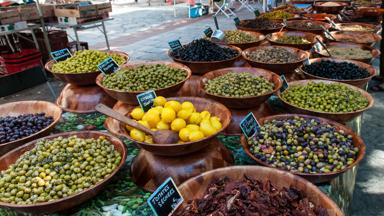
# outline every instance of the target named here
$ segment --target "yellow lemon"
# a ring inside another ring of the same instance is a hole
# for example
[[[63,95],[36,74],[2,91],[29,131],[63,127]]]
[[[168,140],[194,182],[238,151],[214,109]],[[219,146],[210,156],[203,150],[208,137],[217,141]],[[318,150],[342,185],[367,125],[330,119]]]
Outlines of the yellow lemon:
[[[211,121],[214,120],[221,121],[219,117],[216,116],[212,116],[210,119]]]
[[[194,124],[189,124],[185,127],[191,131],[195,131],[200,129],[200,127],[198,125]]]
[[[187,101],[183,102],[181,105],[181,109],[190,110],[193,112],[194,110],[195,112],[195,108],[194,106],[191,102]]]
[[[165,106],[163,105],[167,102],[166,98],[165,98],[162,96],[157,96],[154,100],[154,106]]]
[[[145,136],[144,132],[141,131],[136,129],[132,129],[130,132],[130,137],[135,140],[141,142],[143,142],[145,140]]]
[[[146,127],[146,128],[150,128],[150,126],[147,121],[141,120],[139,120],[138,123]]]
[[[176,118],[176,114],[174,110],[171,108],[163,108],[161,115],[161,120],[166,123],[170,123]]]
[[[190,117],[189,119],[189,123],[194,124],[198,124],[196,125],[200,124],[200,123],[202,119],[201,115],[199,115],[201,114],[197,112],[193,112]]]
[[[181,110],[177,113],[177,117],[180,118],[181,118],[187,121],[191,115],[192,114],[192,110],[183,109]]]
[[[157,127],[156,126],[159,121],[160,121],[160,117],[158,113],[156,112],[158,111],[151,111],[153,112],[149,112],[145,113],[142,120],[147,121],[150,127],[151,128]]]
[[[210,136],[216,133],[216,129],[212,126],[209,120],[210,119],[204,119],[200,124],[200,129],[204,134],[206,136]]]
[[[186,128],[182,128],[179,132],[179,138],[183,141],[188,142],[189,140],[190,130]]]
[[[158,121],[156,128],[160,130],[168,130],[169,129],[169,125],[166,123],[162,121],[160,121],[159,123]]]
[[[152,136],[146,135],[144,141],[145,142],[151,144],[155,143],[153,141],[153,140]]]
[[[180,140],[176,143],[179,144],[181,144],[186,143],[184,141]]]
[[[127,131],[131,131],[133,128],[131,126],[127,125],[125,125],[125,127]]]
[[[171,125],[171,129],[174,131],[178,131],[177,132],[181,130],[181,129],[186,127],[186,123],[184,119],[178,118],[176,118],[176,119],[172,121]]]
[[[135,107],[137,108],[134,108],[130,114],[131,117],[136,120],[141,120],[144,115],[144,111],[139,107]]]
[[[222,128],[222,125],[220,121],[217,117],[215,118],[216,117],[211,117],[210,120],[210,122],[213,127],[214,128],[218,131],[219,130]]]
[[[161,115],[163,108],[162,106],[161,106],[157,106],[152,109],[156,109]]]
[[[149,113],[153,113],[157,115],[160,115],[162,113],[157,109],[159,108],[151,108],[146,112]]]
[[[208,111],[204,111],[200,113],[201,118],[204,119],[209,119],[211,115]]]
[[[189,141],[195,141],[200,140],[204,138],[204,136],[203,132],[199,131],[191,131],[189,135]]]
[[[164,107],[167,108],[171,108],[176,112],[180,111],[181,109],[181,104],[177,101],[171,100],[173,101],[169,101],[165,103]]]

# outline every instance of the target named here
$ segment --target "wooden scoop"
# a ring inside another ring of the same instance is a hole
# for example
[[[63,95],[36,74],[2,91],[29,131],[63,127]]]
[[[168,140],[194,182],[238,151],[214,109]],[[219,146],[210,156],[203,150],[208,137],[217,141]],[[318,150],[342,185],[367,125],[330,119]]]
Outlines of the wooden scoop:
[[[147,134],[152,136],[153,138],[154,143],[161,144],[173,144],[178,142],[179,138],[178,133],[175,132],[170,130],[162,130],[152,131],[151,129],[147,128],[135,121],[115,111],[103,104],[97,104],[95,108],[97,111],[117,120],[122,122]]]

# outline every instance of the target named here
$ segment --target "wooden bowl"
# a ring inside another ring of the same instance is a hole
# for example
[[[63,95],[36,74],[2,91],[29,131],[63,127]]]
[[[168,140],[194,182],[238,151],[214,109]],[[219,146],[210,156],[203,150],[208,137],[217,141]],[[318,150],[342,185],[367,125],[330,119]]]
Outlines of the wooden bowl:
[[[315,2],[313,6],[316,11],[320,13],[324,13],[337,14],[345,7],[350,5],[350,3],[337,1],[324,1],[322,2]],[[339,5],[331,6],[323,5],[327,3],[334,3]]]
[[[238,55],[230,59],[219,61],[203,61],[197,62],[181,60],[181,59],[174,58],[171,50],[168,51],[168,56],[173,59],[173,61],[180,63],[188,67],[192,72],[192,74],[197,74],[201,75],[207,72],[218,69],[227,67],[231,67],[241,56],[241,54],[242,50],[240,48],[233,46],[221,46],[236,50],[238,53]]]
[[[326,119],[313,116],[302,115],[294,114],[283,114],[281,115],[276,115],[265,117],[259,120],[259,122],[262,126],[266,121],[291,119],[295,116],[299,116],[305,118],[310,118],[317,119],[323,124],[328,124],[334,127],[338,130],[343,130],[347,135],[351,135],[353,140],[354,146],[358,147],[359,151],[356,160],[350,165],[344,169],[334,172],[314,174],[307,173],[293,172],[292,173],[301,177],[302,177],[315,184],[324,183],[328,182],[335,178],[339,175],[358,165],[363,158],[364,158],[365,154],[366,147],[364,141],[357,134],[353,132],[353,130],[339,123]],[[257,163],[268,167],[273,168],[271,165],[259,159],[253,155],[250,149],[250,146],[246,137],[242,135],[241,138],[241,143],[245,152],[247,153],[247,155],[257,162]]]
[[[253,67],[262,68],[276,73],[280,75],[283,74],[287,74],[291,73],[298,67],[303,64],[304,60],[310,57],[310,53],[296,48],[291,47],[279,46],[274,45],[272,46],[263,46],[255,47],[244,50],[242,54],[244,59]],[[261,49],[268,48],[269,47],[278,47],[283,48],[293,53],[296,53],[300,58],[300,60],[295,62],[285,63],[282,64],[276,63],[275,64],[271,63],[257,62],[248,58],[248,54],[254,51],[256,51]]]
[[[337,16],[333,14],[322,13],[319,13],[315,14],[304,14],[303,17],[311,20],[318,21],[328,21],[325,18],[327,17],[334,21],[335,20],[337,19]]]
[[[330,32],[333,37],[333,38],[330,37],[325,34],[326,38],[331,41],[341,42],[345,42],[361,44],[369,46],[373,46],[375,43],[380,41],[381,40],[381,36],[377,35],[376,33],[368,32],[360,32],[342,31],[334,31]]]
[[[254,42],[246,43],[228,43],[228,45],[233,46],[235,46],[241,49],[242,50],[244,50],[248,48],[258,46],[265,38],[266,37],[262,34],[257,32],[241,30],[237,30],[251,35],[256,38],[258,38],[258,40]]]
[[[42,138],[43,139],[52,139],[56,138],[60,136],[67,137],[75,135],[81,138],[97,138],[100,136],[104,136],[114,145],[116,150],[121,154],[121,160],[118,166],[111,175],[95,185],[78,193],[74,194],[70,196],[53,201],[33,204],[27,205],[20,205],[2,202],[0,202],[0,207],[33,214],[47,214],[51,213],[65,210],[76,206],[95,196],[99,192],[101,191],[124,164],[127,156],[127,151],[124,143],[117,138],[105,133],[98,132],[94,131],[83,131],[81,132],[70,132],[57,134]],[[38,139],[40,140],[35,140],[17,148],[10,152],[0,158],[0,170],[5,170],[26,152],[32,150],[37,142],[42,139]]]
[[[206,110],[210,112],[212,116],[216,116],[220,118],[222,125],[222,129],[215,134],[195,142],[188,142],[181,144],[151,144],[143,142],[139,142],[131,138],[125,128],[125,124],[114,122],[118,120],[113,120],[108,117],[105,123],[106,129],[111,133],[119,136],[123,136],[129,139],[135,143],[141,148],[152,153],[153,154],[163,156],[179,156],[189,154],[198,151],[203,148],[207,146],[211,140],[215,138],[218,134],[224,131],[231,122],[231,112],[223,105],[217,102],[207,99],[196,97],[175,97],[173,98],[167,98],[167,100],[175,100],[180,102],[189,101],[193,103],[197,111],[201,112],[202,111]],[[119,102],[115,105],[114,110],[123,114],[127,116],[135,107],[125,105]]]
[[[292,31],[281,31],[283,32],[278,32],[272,33],[267,35],[266,38],[272,45],[276,45],[292,47],[303,50],[310,50],[317,41],[315,37],[320,38],[318,39],[322,41],[322,40],[321,36],[308,32]],[[279,38],[283,37],[284,36],[298,36],[303,38],[310,42],[311,43],[305,44],[292,44],[276,42]]]
[[[379,29],[377,25],[365,23],[357,22],[351,22],[347,23],[338,23],[336,24],[336,28],[332,28],[335,30],[340,31],[351,31],[342,29],[346,27],[358,25],[370,29],[368,30],[356,30],[353,32],[374,32],[374,33],[378,31]]]
[[[360,92],[368,101],[368,106],[362,109],[356,111],[343,113],[335,113],[318,111],[306,109],[297,106],[287,102],[281,97],[281,94],[278,90],[277,94],[279,98],[287,109],[292,113],[305,114],[313,116],[318,116],[318,117],[330,119],[338,122],[343,123],[347,122],[360,115],[365,111],[371,108],[374,104],[374,100],[372,96],[367,92],[357,87],[347,84],[338,82],[323,80],[301,80],[297,81],[293,81],[288,83],[290,87],[292,86],[305,85],[311,82],[317,83],[321,82],[329,84],[333,83],[334,84],[338,84],[346,86],[352,90]]]
[[[236,67],[226,68],[212,71],[202,76],[201,81],[201,88],[204,92],[207,97],[219,102],[230,108],[237,109],[246,109],[252,107],[257,107],[265,101],[274,93],[279,90],[282,84],[280,77],[276,74],[270,71],[258,68]],[[247,72],[252,74],[255,76],[260,76],[264,78],[274,85],[273,90],[264,94],[256,96],[240,97],[242,98],[236,97],[230,97],[217,95],[209,93],[205,91],[205,86],[208,81],[220,76],[222,76],[226,74],[230,72],[236,72],[238,73],[243,72]]]
[[[134,68],[144,64],[147,65],[154,65],[159,64],[166,65],[173,68],[184,70],[187,74],[186,78],[182,81],[171,86],[155,90],[156,95],[160,95],[165,97],[176,96],[177,92],[181,89],[184,84],[190,77],[192,73],[190,69],[182,64],[171,62],[161,61],[153,62],[133,64],[126,65],[122,68]],[[106,92],[110,96],[115,99],[131,105],[138,105],[137,97],[135,96],[146,91],[126,91],[110,89],[102,85],[102,82],[104,78],[104,74],[99,74],[96,79],[96,84]]]
[[[58,73],[52,72],[52,66],[56,63],[53,59],[45,64],[45,69],[50,72],[57,78],[63,81],[64,82],[70,83],[76,85],[82,86],[93,85],[95,84],[96,77],[100,74],[100,71],[96,71],[87,73],[75,73],[71,74],[67,73]],[[129,57],[126,53],[118,51],[108,51],[108,53],[114,53],[119,55],[125,58],[125,62],[122,65],[126,63],[129,59]]]
[[[185,206],[188,201],[199,198],[202,198],[208,188],[213,180],[229,177],[230,179],[237,180],[243,179],[244,175],[256,180],[259,180],[265,182],[269,180],[275,188],[281,189],[284,187],[292,187],[302,192],[303,195],[307,197],[311,202],[317,206],[321,206],[327,210],[329,216],[343,216],[343,214],[337,205],[316,186],[302,178],[294,175],[288,172],[261,166],[232,166],[230,167],[222,168],[203,173],[185,182],[181,185],[178,188],[184,198],[184,202],[176,212],[176,215],[181,215],[181,211]]]
[[[95,106],[100,103],[104,104],[111,107],[116,103],[116,100],[104,92],[100,87],[96,86],[80,86],[71,84],[67,84],[63,89],[60,94],[56,101],[57,105],[67,112],[84,113],[91,113],[96,111]]]
[[[270,20],[268,21],[274,24],[279,26],[278,27],[274,27],[266,28],[268,27],[261,28],[263,29],[257,28],[248,27],[245,25],[248,25],[253,22],[254,22],[258,21],[254,19],[251,19],[247,20],[241,20],[239,25],[236,25],[236,28],[240,30],[256,32],[258,32],[262,34],[267,34],[279,31],[280,30],[282,26],[282,23],[283,22]]]
[[[320,35],[325,31],[321,28],[315,29],[301,28],[295,25],[308,25],[313,24],[317,25],[322,26],[326,29],[328,29],[332,26],[328,23],[319,21],[307,20],[290,20],[292,21],[287,21],[287,25],[286,29],[292,31],[296,31],[309,32],[315,34]]]
[[[330,42],[326,44],[328,48],[333,47],[355,48],[360,48],[364,50],[368,50],[370,51],[372,56],[371,58],[361,59],[348,59],[351,60],[358,61],[369,64],[371,62],[372,58],[377,58],[380,56],[380,52],[379,50],[367,45],[351,43],[334,42]],[[320,51],[316,50],[314,52],[323,57],[329,57],[326,52],[321,52],[326,50],[321,46]],[[338,58],[333,56],[330,58]]]
[[[11,116],[16,116],[25,114],[46,113],[46,116],[50,116],[53,117],[53,122],[48,126],[42,130],[29,136],[13,141],[0,144],[0,156],[3,155],[11,150],[16,148],[32,140],[48,135],[49,133],[55,126],[59,121],[61,117],[62,111],[58,106],[50,102],[42,101],[19,101],[15,102],[7,103],[0,105],[0,117]]]

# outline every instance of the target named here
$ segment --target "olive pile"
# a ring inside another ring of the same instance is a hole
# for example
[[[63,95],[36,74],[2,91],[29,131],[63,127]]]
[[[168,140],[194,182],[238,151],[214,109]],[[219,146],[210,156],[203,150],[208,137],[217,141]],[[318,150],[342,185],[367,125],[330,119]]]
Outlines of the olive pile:
[[[312,110],[325,112],[340,113],[351,112],[362,109],[368,106],[368,101],[361,93],[346,86],[341,84],[335,83],[328,83],[320,82],[318,83],[310,82],[305,85],[292,86],[282,93],[282,98],[287,102],[301,108]]]
[[[222,47],[206,39],[197,39],[199,40],[194,40],[190,43],[177,50],[172,52],[172,56],[176,58],[176,59],[180,59],[186,61],[200,62],[203,61],[221,61],[231,59],[239,55],[239,51],[226,47]]]
[[[253,137],[249,139],[250,148],[255,157],[269,164],[274,167],[301,173],[321,173],[336,172],[344,169],[355,161],[359,150],[353,143],[352,136],[345,134],[344,130],[339,130],[328,124],[321,123],[318,119],[306,118],[296,116],[290,119],[269,121],[264,123],[259,132]]]
[[[225,41],[229,44],[236,44],[251,43],[256,42],[260,40],[259,38],[249,33],[243,31],[233,30],[227,30],[229,31],[225,31]]]
[[[239,25],[240,27],[249,28],[257,30],[261,30],[266,29],[264,30],[273,29],[277,29],[282,27],[282,23],[280,22],[275,21],[267,19],[261,18],[257,18],[257,19],[241,21]]]
[[[323,61],[313,63],[308,65],[304,65],[303,68],[304,71],[315,76],[331,79],[342,80],[350,80],[361,79],[366,78],[370,76],[370,74],[367,70],[356,65],[352,63],[346,62],[337,62],[326,60],[321,60]]]
[[[263,77],[261,76],[256,76],[250,73],[245,72],[239,73],[235,72],[231,72],[224,75],[220,76],[208,81],[205,86],[205,90],[210,94],[231,97],[244,97],[255,96],[264,94],[273,90],[274,85]]]
[[[168,87],[178,83],[186,79],[187,75],[186,71],[181,69],[175,68],[162,64],[156,64],[154,65],[140,65],[136,67],[130,68],[124,68],[114,73],[106,75],[102,81],[102,85],[109,89],[112,89],[122,91],[144,91],[152,89],[155,90]]]
[[[66,197],[84,190],[98,183],[111,174],[117,167],[121,159],[121,155],[105,137],[101,136],[97,139],[83,139],[76,136],[72,136],[67,138],[60,137],[50,140],[43,139],[37,142],[35,147],[23,155],[13,164],[8,169],[1,172],[0,177],[0,201],[15,204],[31,204],[51,201]]]
[[[288,63],[296,62],[300,60],[299,56],[295,54],[284,48],[278,47],[264,47],[259,49],[258,49],[251,52],[247,54],[247,57],[254,61],[259,62],[276,64],[277,63],[281,64]]]
[[[283,35],[283,36],[276,39],[275,42],[285,44],[309,44],[312,43],[305,38],[300,36],[288,35]]]
[[[110,54],[102,51],[94,50],[82,50],[76,52],[73,56],[63,61],[55,63],[52,67],[52,72],[55,73],[73,74],[80,73],[89,73],[98,71],[97,65],[99,64],[109,57],[112,57],[115,62],[120,65],[124,63],[125,61],[124,57],[114,53]]]
[[[295,22],[291,22],[287,24],[287,27],[300,30],[322,30],[322,25],[315,23],[317,22],[309,21],[299,21]]]
[[[16,116],[10,116],[0,117],[0,144],[17,140],[31,135],[36,133],[49,126],[53,121],[53,117],[48,116],[44,113],[38,113],[34,114],[27,114]]]
[[[289,13],[283,10],[275,10],[277,11],[273,11],[261,14],[260,18],[273,19],[289,19],[294,17],[295,16],[291,13]]]

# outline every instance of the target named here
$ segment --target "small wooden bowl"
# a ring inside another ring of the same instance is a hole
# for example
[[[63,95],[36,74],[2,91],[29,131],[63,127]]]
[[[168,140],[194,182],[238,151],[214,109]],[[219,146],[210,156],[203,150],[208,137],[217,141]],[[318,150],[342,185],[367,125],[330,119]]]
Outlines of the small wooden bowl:
[[[239,25],[236,25],[236,28],[240,30],[256,32],[258,32],[262,34],[267,34],[279,31],[280,30],[282,26],[282,22],[278,21],[268,20],[272,23],[273,23],[280,26],[276,27],[267,28],[265,27],[261,29],[248,27],[243,26],[246,25],[249,23],[255,22],[258,21],[254,19],[251,19],[247,20],[241,20]]]
[[[337,14],[345,7],[350,5],[350,3],[337,1],[324,1],[322,2],[315,2],[313,6],[316,11],[320,13],[324,13]],[[331,2],[339,5],[331,6],[323,5],[326,3],[331,3]]]
[[[308,32],[292,31],[284,31],[280,32],[277,32],[269,34],[266,37],[269,42],[273,45],[277,45],[284,46],[292,47],[303,50],[310,50],[316,42],[317,42],[316,37],[320,39],[322,42],[322,40],[321,36]],[[310,42],[311,43],[305,44],[290,44],[277,42],[275,41],[284,36],[297,36],[302,37]]]
[[[351,135],[353,140],[354,146],[358,147],[359,151],[356,160],[350,165],[344,169],[336,172],[323,173],[313,174],[308,173],[292,172],[294,174],[304,178],[311,182],[315,184],[324,183],[328,182],[335,178],[339,175],[358,165],[363,158],[364,158],[365,154],[366,147],[364,141],[357,134],[353,132],[353,130],[339,123],[326,119],[313,116],[302,115],[296,114],[284,114],[280,115],[276,115],[265,117],[259,120],[259,122],[262,126],[266,121],[291,119],[295,116],[306,118],[317,119],[323,124],[328,124],[334,127],[338,130],[343,130],[347,135]],[[252,154],[248,141],[243,134],[241,137],[241,143],[245,152],[247,153],[247,155],[257,162],[257,163],[268,167],[273,168],[271,165],[259,159]]]
[[[212,116],[216,116],[220,118],[222,125],[222,129],[215,134],[195,142],[188,142],[181,144],[151,144],[134,140],[130,137],[128,132],[125,128],[125,124],[117,122],[113,119],[108,118],[104,124],[108,131],[118,136],[123,136],[129,139],[135,143],[141,148],[145,149],[153,154],[163,156],[179,156],[189,154],[197,151],[207,146],[210,142],[213,139],[220,133],[224,131],[231,122],[231,112],[223,105],[217,102],[207,99],[196,97],[174,97],[172,98],[167,98],[167,100],[175,100],[180,102],[189,101],[193,103],[197,111],[201,112],[205,110],[211,113]],[[114,110],[128,116],[131,111],[136,107],[132,106],[128,106],[120,102],[115,105]]]
[[[228,45],[233,46],[235,46],[241,49],[242,50],[244,50],[248,48],[258,46],[265,38],[266,37],[262,34],[257,32],[241,30],[236,30],[239,31],[249,34],[258,39],[257,41],[248,43],[228,43]]]
[[[100,74],[100,71],[96,71],[87,73],[75,73],[71,74],[67,73],[58,73],[52,72],[52,68],[53,66],[56,62],[53,60],[50,61],[45,64],[45,69],[50,72],[57,78],[63,81],[64,82],[70,83],[76,85],[82,86],[93,85],[95,84],[96,77]],[[114,53],[119,55],[125,58],[125,62],[122,65],[126,63],[129,59],[129,57],[126,53],[118,51],[109,51],[106,53]]]
[[[327,209],[328,215],[331,216],[343,216],[342,212],[337,205],[316,186],[302,178],[294,175],[288,172],[261,166],[232,166],[230,167],[222,168],[206,172],[187,181],[178,187],[180,192],[184,198],[184,202],[175,213],[175,215],[181,215],[181,210],[185,208],[188,201],[195,199],[202,198],[208,188],[213,180],[219,179],[227,177],[233,180],[238,180],[243,179],[244,175],[256,180],[259,180],[263,182],[270,181],[274,187],[279,189],[292,187],[302,192],[303,196],[307,197],[315,205]]]
[[[154,65],[159,64],[166,65],[173,68],[184,70],[187,74],[186,78],[182,81],[171,86],[155,90],[156,95],[160,95],[165,97],[176,96],[177,92],[181,89],[185,82],[190,78],[192,73],[190,69],[182,64],[171,62],[161,61],[153,62],[133,64],[129,64],[124,66],[123,68],[134,68],[144,64],[147,65]],[[146,91],[130,91],[130,92],[118,90],[110,89],[102,85],[102,82],[104,78],[104,74],[99,74],[96,79],[96,84],[106,92],[110,96],[115,99],[131,105],[138,105],[137,97],[135,96]]]
[[[286,29],[292,31],[296,31],[309,32],[315,34],[320,35],[325,31],[321,28],[317,29],[312,29],[300,28],[294,25],[300,24],[303,25],[308,24],[312,24],[322,26],[326,29],[328,29],[332,26],[328,23],[319,21],[305,20],[293,20],[291,21],[287,21],[287,25]]]
[[[376,33],[368,32],[360,32],[342,31],[334,31],[330,32],[333,37],[333,38],[330,37],[325,34],[326,38],[331,41],[342,42],[352,43],[361,44],[369,46],[373,45],[381,40],[381,36],[377,35]]]
[[[219,102],[230,108],[239,109],[246,109],[252,107],[256,107],[264,102],[274,93],[279,90],[282,84],[280,77],[276,74],[270,71],[258,68],[236,67],[226,68],[212,71],[202,76],[200,86],[204,93],[207,97]],[[205,86],[208,81],[226,74],[230,72],[236,72],[238,73],[243,72],[247,72],[252,74],[255,76],[259,76],[263,77],[271,83],[273,83],[274,87],[273,90],[262,95],[255,96],[241,97],[242,98],[236,97],[230,97],[217,95],[209,93],[205,91]]]
[[[279,46],[274,45],[272,46],[263,46],[255,47],[244,50],[242,54],[244,59],[253,67],[266,69],[276,73],[280,75],[282,74],[286,74],[294,72],[294,70],[298,67],[303,64],[304,60],[310,56],[310,53],[296,48],[291,47]],[[295,62],[285,63],[282,64],[276,63],[275,64],[271,63],[257,62],[249,58],[248,59],[248,54],[252,52],[256,51],[260,49],[268,48],[269,47],[278,47],[283,48],[293,53],[297,54],[300,58],[300,60]]]
[[[290,87],[295,86],[308,84],[310,82],[318,83],[321,82],[329,84],[336,84],[344,85],[353,90],[361,93],[368,101],[368,106],[362,109],[353,112],[337,113],[325,112],[306,109],[297,106],[287,102],[283,99],[280,92],[278,90],[277,94],[279,98],[288,110],[293,113],[304,114],[333,120],[338,122],[343,123],[347,122],[360,115],[365,111],[373,107],[374,103],[374,98],[367,92],[357,87],[347,84],[338,82],[323,80],[300,80],[298,81],[294,81],[288,83]]]
[[[328,21],[325,18],[327,17],[334,21],[335,20],[337,19],[337,16],[333,14],[321,13],[317,13],[319,14],[304,14],[303,17],[311,20],[318,21]]]
[[[53,122],[48,126],[42,130],[36,133],[26,137],[13,141],[5,143],[0,144],[0,156],[3,155],[11,150],[16,148],[32,140],[48,135],[49,133],[55,126],[59,121],[61,117],[62,111],[58,106],[52,103],[44,101],[19,101],[17,102],[13,102],[0,105],[0,117],[11,116],[16,116],[24,114],[46,113],[46,116],[50,116],[53,117]]]
[[[43,139],[53,139],[61,136],[63,137],[67,137],[75,135],[81,138],[97,138],[103,135],[107,139],[114,145],[116,150],[121,154],[121,160],[117,168],[106,178],[100,182],[93,186],[80,192],[67,197],[63,198],[53,201],[48,202],[38,203],[27,205],[20,205],[2,202],[0,202],[0,207],[15,210],[21,212],[29,213],[34,214],[47,214],[51,213],[65,210],[76,206],[95,196],[108,184],[118,171],[124,164],[127,156],[127,150],[123,142],[119,140],[119,139],[108,134],[94,131],[84,131],[80,132],[70,132],[57,134],[42,138]],[[37,142],[42,139],[38,139],[40,140],[35,140],[17,148],[10,152],[0,158],[0,170],[5,170],[26,152],[32,150]]]
[[[338,23],[336,24],[336,28],[332,28],[333,30],[340,31],[351,31],[349,30],[343,30],[343,27],[353,26],[358,25],[370,29],[368,30],[357,30],[352,32],[377,32],[379,29],[377,25],[365,23],[357,22],[350,22],[348,23]]]
[[[174,62],[180,63],[188,67],[192,72],[192,74],[196,74],[201,75],[213,70],[220,69],[220,68],[231,67],[241,56],[241,52],[243,51],[239,48],[234,46],[221,46],[236,50],[238,53],[238,55],[230,59],[219,61],[203,61],[197,62],[181,60],[181,59],[174,58],[171,50],[168,51],[168,56],[173,59]]]
[[[372,56],[371,58],[361,59],[347,59],[350,60],[358,61],[369,64],[371,62],[372,58],[378,58],[380,55],[380,51],[370,46],[360,44],[350,43],[334,42],[330,42],[326,44],[328,48],[332,47],[351,48],[360,48],[364,50],[368,50],[370,51]],[[320,52],[324,50],[325,51],[323,47],[321,45],[320,51],[316,50],[314,52],[323,57],[329,57],[326,52]],[[330,58],[338,58],[333,56]]]

